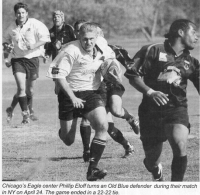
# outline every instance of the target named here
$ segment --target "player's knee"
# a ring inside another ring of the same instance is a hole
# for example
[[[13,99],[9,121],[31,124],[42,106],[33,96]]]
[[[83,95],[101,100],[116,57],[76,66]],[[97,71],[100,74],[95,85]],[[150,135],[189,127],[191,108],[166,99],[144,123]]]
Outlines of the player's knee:
[[[106,121],[102,121],[101,123],[97,124],[95,129],[100,132],[107,132],[108,130],[108,122]]]
[[[31,97],[32,96],[34,95],[34,91],[31,87],[31,90],[30,88],[26,90],[26,94]]]
[[[113,106],[110,110],[113,116],[118,117],[122,117],[123,116],[122,109],[120,108],[114,107]]]
[[[59,130],[59,136],[61,140],[65,143],[65,145],[69,146],[73,144],[74,142],[74,138],[73,138],[62,133],[61,134],[61,130]]]
[[[90,126],[90,123],[87,119],[83,118],[82,119],[80,125],[83,126]]]
[[[23,88],[18,88],[17,91],[17,96],[25,96],[25,89]]]
[[[69,146],[73,144],[74,143],[74,139],[73,139],[69,137],[65,137],[67,136],[61,138],[61,139],[65,144],[65,145]]]
[[[173,150],[174,155],[179,156],[187,155],[186,154],[186,142],[184,141],[180,141],[178,142],[177,142],[175,146],[172,148]]]

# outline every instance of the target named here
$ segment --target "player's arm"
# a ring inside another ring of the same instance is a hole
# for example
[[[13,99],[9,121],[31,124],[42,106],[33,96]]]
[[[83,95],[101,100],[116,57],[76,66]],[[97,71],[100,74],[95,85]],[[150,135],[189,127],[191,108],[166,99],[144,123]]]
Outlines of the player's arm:
[[[57,78],[59,79],[56,79],[63,92],[65,93],[65,95],[69,96],[72,102],[74,107],[77,108],[84,108],[84,104],[83,104],[85,101],[81,99],[76,97],[74,93],[70,87],[68,81],[67,83],[66,79],[62,78]]]
[[[47,77],[54,79],[61,88],[61,89],[65,94],[65,95],[69,96],[72,102],[74,107],[78,108],[82,108],[84,107],[83,103],[85,102],[81,99],[76,97],[74,93],[70,87],[69,83],[67,82],[66,78],[70,73],[74,63],[75,59],[69,54],[62,50],[51,63],[49,69],[47,73]]]
[[[12,42],[12,38],[9,33],[9,30],[8,30],[4,33],[3,40],[3,45],[2,43],[3,48],[4,62],[7,67],[10,67],[11,65],[10,61],[9,56],[12,52],[14,48],[14,46]]]
[[[148,58],[144,60],[144,56],[146,53],[146,51],[141,50],[141,51],[137,53],[133,60],[133,62],[132,66],[128,69],[127,70],[124,75],[129,79],[129,83],[140,92],[152,99],[158,106],[167,104],[167,103],[169,100],[167,96],[169,95],[163,93],[160,91],[156,91],[151,88],[143,81],[142,77],[146,75],[146,74],[150,74],[149,71],[151,68],[152,64],[153,54],[149,53],[149,56],[146,57]]]
[[[129,82],[132,86],[145,95],[149,96],[158,106],[167,104],[167,103],[169,100],[167,96],[169,95],[163,93],[159,91],[156,91],[151,88],[145,84],[141,77],[133,77],[129,79]]]
[[[194,66],[194,70],[192,74],[191,74],[189,78],[197,90],[200,95],[200,85],[199,87],[200,81],[200,64],[198,60],[194,58],[193,61]]]

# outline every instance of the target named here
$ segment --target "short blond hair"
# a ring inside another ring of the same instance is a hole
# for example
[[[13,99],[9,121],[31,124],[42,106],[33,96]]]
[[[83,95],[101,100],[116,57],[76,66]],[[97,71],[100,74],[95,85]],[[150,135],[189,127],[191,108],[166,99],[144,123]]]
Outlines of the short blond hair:
[[[93,32],[97,35],[98,34],[97,30],[97,26],[90,22],[86,22],[88,23],[83,23],[85,24],[81,25],[80,30],[80,35],[83,35],[88,32]]]

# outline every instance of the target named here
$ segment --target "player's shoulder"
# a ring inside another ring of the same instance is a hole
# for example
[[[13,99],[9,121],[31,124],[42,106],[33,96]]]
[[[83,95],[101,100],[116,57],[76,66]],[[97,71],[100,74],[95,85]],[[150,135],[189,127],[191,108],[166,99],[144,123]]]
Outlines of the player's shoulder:
[[[65,29],[67,29],[74,30],[73,26],[69,25],[71,24],[66,24],[65,22]]]
[[[76,41],[72,41],[63,45],[62,48],[62,49],[64,52],[69,54],[73,56],[81,53],[81,48],[80,41],[78,40],[74,40]]]
[[[164,43],[153,43],[151,44],[145,45],[140,49],[143,50],[150,51],[152,49],[158,50],[159,49],[163,49],[164,47]]]
[[[137,52],[135,56],[141,56],[145,58],[148,56],[156,56],[156,55],[160,53],[158,52],[163,52],[165,51],[164,44],[165,43],[152,43],[154,44],[150,44],[142,46],[141,49]]]
[[[46,26],[44,23],[37,19],[33,18],[29,18],[27,22],[28,23],[34,26],[41,27]]]

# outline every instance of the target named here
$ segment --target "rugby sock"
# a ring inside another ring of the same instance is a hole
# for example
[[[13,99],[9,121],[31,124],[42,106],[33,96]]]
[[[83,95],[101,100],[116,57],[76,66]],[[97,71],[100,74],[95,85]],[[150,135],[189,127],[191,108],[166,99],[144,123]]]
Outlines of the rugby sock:
[[[84,149],[84,151],[88,151],[90,150],[89,146],[90,142],[91,131],[91,127],[90,125],[86,126],[84,126],[80,125],[80,132],[81,136]]]
[[[106,144],[106,140],[96,139],[98,138],[93,138],[90,149],[90,163],[88,169],[89,170],[93,169],[91,168],[96,168],[100,159],[102,155]]]
[[[30,111],[31,114],[33,111],[33,96],[31,96],[27,95],[27,105]]]
[[[173,158],[171,167],[172,173],[171,181],[183,181],[184,176],[187,166],[187,154],[186,156],[176,157]]]
[[[124,108],[123,107],[124,112],[124,116],[121,117],[124,119],[129,120],[132,116],[133,115],[129,114],[129,112]]]
[[[25,96],[21,97],[18,97],[18,100],[22,111],[27,111],[28,110],[27,105],[27,97]]]
[[[128,142],[124,137],[120,130],[115,127],[114,124],[114,123],[109,122],[108,125],[109,123],[108,134],[110,135],[113,140],[119,143],[125,147],[127,146]]]
[[[14,109],[18,103],[19,102],[18,97],[16,94],[13,96],[13,99],[11,105],[12,110],[14,110]]]

